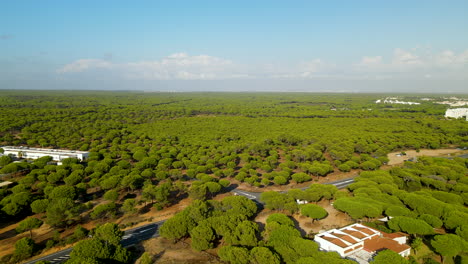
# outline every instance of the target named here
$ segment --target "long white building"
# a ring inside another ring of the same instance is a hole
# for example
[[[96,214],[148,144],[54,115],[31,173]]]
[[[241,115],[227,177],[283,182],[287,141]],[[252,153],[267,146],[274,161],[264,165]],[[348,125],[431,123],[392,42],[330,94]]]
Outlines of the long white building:
[[[87,159],[89,155],[89,152],[81,151],[69,150],[55,149],[33,148],[26,147],[8,146],[3,146],[1,147],[4,151],[3,155],[11,155],[15,157],[21,158],[32,159],[37,159],[42,157],[49,156],[55,161],[60,161],[67,158],[76,158],[82,161]]]
[[[466,117],[467,122],[468,120],[468,108],[456,108],[452,109],[447,109],[445,115],[446,118],[449,117],[455,118]]]

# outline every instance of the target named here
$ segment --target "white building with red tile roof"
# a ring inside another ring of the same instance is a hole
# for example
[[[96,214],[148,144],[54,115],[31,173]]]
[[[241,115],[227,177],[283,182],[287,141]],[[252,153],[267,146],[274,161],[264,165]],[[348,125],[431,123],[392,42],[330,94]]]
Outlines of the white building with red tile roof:
[[[340,229],[333,229],[316,235],[314,239],[319,245],[320,249],[326,251],[334,251],[340,254],[340,256],[354,259],[359,258],[370,258],[379,251],[386,249],[392,250],[404,257],[409,256],[410,252],[410,247],[406,243],[407,238],[406,234],[400,232],[394,233],[387,233],[359,224],[354,224]],[[368,263],[367,260],[357,261],[363,263]]]

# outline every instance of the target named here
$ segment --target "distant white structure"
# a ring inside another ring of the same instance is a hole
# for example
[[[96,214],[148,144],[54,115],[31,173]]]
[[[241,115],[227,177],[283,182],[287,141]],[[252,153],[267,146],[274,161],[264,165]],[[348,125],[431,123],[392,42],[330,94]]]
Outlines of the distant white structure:
[[[406,234],[400,232],[394,233],[387,233],[359,224],[355,224],[339,229],[333,229],[316,235],[314,239],[319,245],[320,249],[326,251],[335,251],[342,257],[352,258],[360,263],[367,263],[379,250],[388,249],[393,251],[404,257],[409,256],[411,247],[407,245],[406,246],[407,238]]]
[[[451,106],[452,107],[463,106],[468,105],[468,101],[465,101],[461,100],[459,101],[447,101],[435,102],[438,104],[446,104]]]
[[[410,102],[400,101],[395,98],[385,98],[383,101],[381,100],[380,99],[375,101],[375,103],[383,103],[394,104],[398,104],[415,105],[420,105],[420,103],[416,102]]]
[[[445,115],[446,119],[448,117],[457,118],[464,117],[465,115],[467,122],[468,120],[468,108],[456,108],[454,109],[447,109]]]
[[[82,161],[88,158],[90,152],[80,151],[69,150],[55,149],[33,148],[26,147],[6,146],[1,147],[4,151],[3,155],[9,155],[20,158],[37,159],[42,157],[49,156],[55,161],[60,161],[67,158],[75,158]]]
[[[4,182],[0,182],[0,188],[5,186],[9,186],[9,185],[13,184],[13,182],[7,181],[2,181]]]
[[[309,202],[305,200],[296,199],[296,203],[300,205],[305,204],[307,204]]]

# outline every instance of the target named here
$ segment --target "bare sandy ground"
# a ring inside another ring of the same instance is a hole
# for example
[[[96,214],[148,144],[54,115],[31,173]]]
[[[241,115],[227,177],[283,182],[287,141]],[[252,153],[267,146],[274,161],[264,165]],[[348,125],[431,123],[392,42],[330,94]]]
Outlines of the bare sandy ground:
[[[308,235],[321,232],[322,231],[337,228],[348,225],[355,222],[346,215],[346,214],[335,209],[332,204],[327,201],[321,201],[317,204],[328,212],[328,216],[324,219],[313,222],[311,218],[301,215],[300,213],[294,214],[291,217],[295,220],[297,228],[301,231],[302,235]],[[254,221],[258,223],[263,227],[266,223],[268,216],[274,213],[282,213],[280,212],[266,209],[261,212],[257,216]]]
[[[344,226],[351,223],[344,214],[337,211],[326,201],[319,203],[329,212],[329,216],[323,220],[312,223],[311,220],[298,214],[293,216],[304,233],[317,232],[321,230],[325,230],[339,226]],[[171,217],[176,213],[182,210],[192,202],[189,198],[181,201],[177,204],[165,209],[161,211],[157,211],[153,208],[144,213],[137,214],[133,216],[125,216],[111,221],[118,223],[118,224],[139,223],[128,228],[132,228],[154,222],[167,219]],[[401,152],[393,152],[388,154],[389,162],[387,167],[403,164],[405,160],[415,157],[426,156],[446,156],[455,156],[468,153],[468,150],[463,150],[449,148],[436,150],[422,149],[418,152],[414,150],[406,150],[406,156],[398,156]],[[16,235],[14,230],[17,224],[0,228],[0,257],[14,252],[14,243],[21,238],[29,236],[29,232]],[[257,192],[268,191],[283,191],[288,189],[305,187],[311,184],[311,182],[297,184],[293,182],[287,185],[281,186],[271,186],[264,188],[253,187],[245,183],[238,182],[234,179],[230,179],[232,184],[238,184],[240,189]],[[312,182],[317,183],[323,183],[351,177],[359,174],[360,170],[353,170],[347,173],[336,171],[324,177],[314,178]],[[33,230],[33,238],[36,243],[40,243],[52,237],[53,233],[53,229],[45,223],[41,228]],[[256,220],[258,222],[263,223],[271,212],[264,211],[259,214]],[[51,249],[33,258],[36,258],[42,255],[46,255],[58,250],[68,247],[73,245],[68,245],[64,247]],[[90,229],[103,222],[93,221],[85,224],[84,227]],[[216,200],[221,199],[231,194],[217,195]],[[74,231],[71,229],[63,233],[62,237]]]
[[[404,163],[407,160],[416,157],[424,156],[437,157],[445,156],[446,157],[455,156],[463,154],[467,154],[468,152],[467,150],[452,149],[446,148],[448,149],[422,149],[418,152],[414,150],[405,150],[406,155],[399,156],[399,154],[403,151],[389,153],[387,156],[389,160],[388,165],[392,166]]]
[[[172,264],[192,264],[213,263],[223,263],[217,258],[216,253],[217,249],[211,249],[204,252],[199,252],[192,249],[190,245],[190,238],[185,241],[180,241],[174,244],[172,241],[165,239],[161,237],[157,237],[146,241],[142,243],[142,247],[138,250],[144,251],[148,253],[152,256],[155,263]],[[139,261],[135,262],[138,264]]]

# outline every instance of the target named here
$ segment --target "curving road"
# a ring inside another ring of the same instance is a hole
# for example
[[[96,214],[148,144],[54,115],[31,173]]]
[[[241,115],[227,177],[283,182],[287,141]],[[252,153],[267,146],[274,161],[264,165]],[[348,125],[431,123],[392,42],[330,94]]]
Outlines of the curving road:
[[[161,221],[159,222],[153,223],[127,230],[126,230],[121,242],[124,247],[129,247],[134,245],[140,242],[154,237],[159,237],[158,227],[166,221]],[[69,259],[72,248],[69,248],[25,263],[26,264],[32,264],[42,260],[47,261],[54,264],[63,262]],[[261,192],[250,192],[234,189],[230,192],[232,192],[238,195],[244,196],[260,204],[261,204],[260,199]],[[353,176],[353,177],[345,179],[332,182],[324,183],[322,184],[330,184],[335,185],[338,189],[342,189],[353,183],[354,183],[354,179],[357,175]],[[468,154],[458,156],[464,158],[468,158]],[[309,187],[305,187],[304,189]]]
[[[239,195],[244,196],[259,203],[261,203],[260,198],[261,192],[250,192],[237,189],[235,189],[231,191],[237,195]],[[354,183],[354,178],[355,176],[351,177],[353,178],[349,178],[341,180],[325,183],[322,184],[328,184],[335,185],[338,189],[342,189],[353,183]],[[304,189],[302,190],[309,188],[307,187],[301,189]]]
[[[159,236],[159,226],[163,224],[166,221],[161,221],[149,224],[135,228],[124,231],[124,235],[120,243],[125,247],[130,247],[137,244],[142,241]],[[48,261],[53,264],[61,263],[64,262],[70,258],[70,254],[73,248],[68,248],[46,256],[24,263],[27,264],[32,264],[42,260],[43,261]],[[231,191],[237,195],[244,196],[256,202],[261,204],[260,198],[261,192],[249,192],[241,190],[235,189]],[[354,182],[354,178],[350,178],[342,180],[326,183],[323,184],[331,184],[337,186],[338,190],[344,188],[350,184]],[[309,188],[307,187],[302,189]]]
[[[161,221],[134,228],[124,231],[124,235],[120,243],[125,247],[130,247],[137,244],[142,241],[155,237],[159,237],[159,226],[163,224],[166,221]],[[70,258],[70,254],[73,248],[65,249],[49,255],[24,263],[27,264],[31,264],[35,263],[39,261],[48,261],[53,264],[60,263],[64,262]]]

